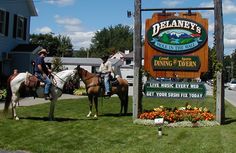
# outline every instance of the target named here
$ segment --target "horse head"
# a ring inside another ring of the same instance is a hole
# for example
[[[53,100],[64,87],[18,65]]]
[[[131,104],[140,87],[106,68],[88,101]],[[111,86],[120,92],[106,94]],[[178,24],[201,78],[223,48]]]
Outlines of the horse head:
[[[74,69],[77,71],[77,76],[78,74],[79,78],[83,79],[83,78],[85,74],[85,70],[84,69],[79,66],[81,65],[76,65],[78,66]]]

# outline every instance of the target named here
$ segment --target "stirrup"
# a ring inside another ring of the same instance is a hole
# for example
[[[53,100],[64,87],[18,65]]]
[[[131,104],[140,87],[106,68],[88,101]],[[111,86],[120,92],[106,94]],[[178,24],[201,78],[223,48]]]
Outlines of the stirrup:
[[[49,95],[51,94],[45,94],[45,100],[52,100],[53,98]]]

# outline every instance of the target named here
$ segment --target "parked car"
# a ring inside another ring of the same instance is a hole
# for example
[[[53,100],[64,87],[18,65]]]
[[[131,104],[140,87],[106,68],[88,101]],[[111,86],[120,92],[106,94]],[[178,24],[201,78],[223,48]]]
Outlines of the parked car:
[[[213,86],[213,79],[209,80],[207,80],[206,83],[211,86]]]
[[[231,80],[229,84],[228,85],[228,89],[231,90],[236,90],[236,80]]]

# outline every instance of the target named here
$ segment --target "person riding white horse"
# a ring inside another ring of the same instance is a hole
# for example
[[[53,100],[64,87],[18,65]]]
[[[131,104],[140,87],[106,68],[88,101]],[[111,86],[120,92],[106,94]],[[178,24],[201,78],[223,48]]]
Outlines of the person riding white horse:
[[[19,101],[22,96],[20,91],[23,89],[25,90],[28,87],[26,81],[29,76],[31,76],[36,77],[31,74],[27,72],[25,73],[19,73],[14,77],[10,77],[7,83],[7,94],[4,109],[4,113],[7,113],[9,107],[11,103],[12,105],[12,115],[13,119],[18,120],[19,120],[19,117],[17,116],[16,109],[16,105]],[[52,98],[51,100],[50,98],[51,103],[50,105],[49,120],[53,120],[54,118],[54,114],[55,104],[57,100],[62,94],[63,89],[64,85],[72,79],[77,75],[77,69],[73,70],[64,70],[55,74],[56,73],[51,74],[53,75],[55,84],[53,85],[52,86],[50,91]],[[41,86],[37,86],[35,90],[36,94],[38,98],[44,98],[44,88]]]
[[[51,72],[51,71],[46,65],[44,61],[44,59],[48,53],[46,50],[47,49],[42,49],[38,52],[38,56],[35,61],[34,68],[34,75],[41,81],[45,83],[44,94],[45,100],[51,100],[52,98],[52,97],[49,92],[50,92],[50,88],[52,84],[52,82],[49,78],[48,76]]]

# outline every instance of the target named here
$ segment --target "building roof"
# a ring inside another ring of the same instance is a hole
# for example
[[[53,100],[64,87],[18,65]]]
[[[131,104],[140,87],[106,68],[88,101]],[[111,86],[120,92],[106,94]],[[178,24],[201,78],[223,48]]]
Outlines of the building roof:
[[[35,6],[33,0],[27,0],[27,3],[29,7],[31,17],[32,16],[38,16]]]
[[[102,64],[102,59],[100,58],[84,58],[68,57],[61,57],[61,60],[64,65],[85,65],[96,66],[100,66],[101,62]],[[123,62],[119,59],[109,59],[110,62],[111,60],[112,65],[115,66],[119,66],[123,64]],[[52,63],[53,57],[45,57],[45,63]]]
[[[100,58],[84,58],[68,57],[61,57],[61,60],[63,64],[68,65],[87,65],[96,66],[100,66],[100,65],[102,61],[102,59]],[[45,57],[45,63],[52,63],[53,57]]]

